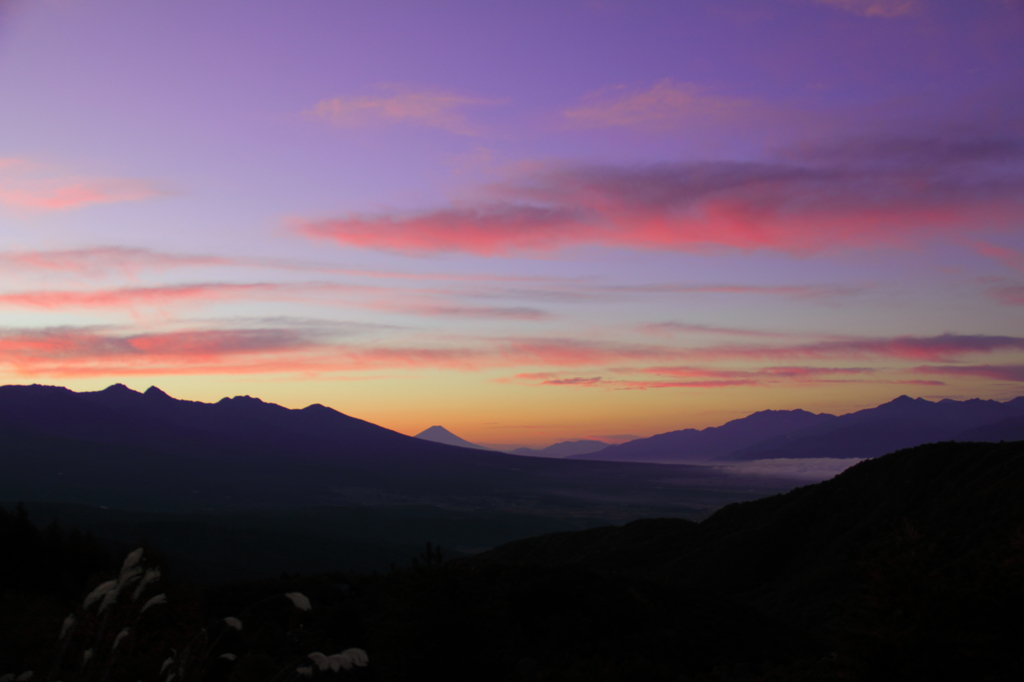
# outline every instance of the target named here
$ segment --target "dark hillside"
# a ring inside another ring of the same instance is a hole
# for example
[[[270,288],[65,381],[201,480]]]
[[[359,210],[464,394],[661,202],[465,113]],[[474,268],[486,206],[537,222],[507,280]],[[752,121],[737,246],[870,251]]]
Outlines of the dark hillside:
[[[831,480],[760,500],[730,505],[698,524],[677,520],[641,520],[616,528],[556,534],[511,543],[473,558],[474,563],[562,565],[652,578],[669,585],[699,585],[710,591],[760,608],[767,614],[805,630],[828,633],[836,646],[858,640],[858,656],[887,657],[886,637],[924,657],[941,641],[961,665],[983,650],[999,656],[1004,670],[1024,664],[1024,659],[999,654],[997,644],[1014,631],[1022,635],[1019,617],[1009,620],[1012,611],[1024,605],[1024,443],[936,443],[860,463]]]
[[[699,524],[677,519],[644,519],[621,526],[548,535],[509,543],[474,558],[481,562],[556,565],[570,564],[593,569],[638,573],[663,580],[702,584],[709,588],[804,614],[824,610],[823,598],[840,598],[850,586],[861,551],[910,525],[914,532],[945,548],[949,562],[963,561],[973,555],[994,550],[1024,526],[1024,442],[1002,444],[972,443],[941,443],[917,447],[858,464],[833,479],[760,500],[729,505]]]

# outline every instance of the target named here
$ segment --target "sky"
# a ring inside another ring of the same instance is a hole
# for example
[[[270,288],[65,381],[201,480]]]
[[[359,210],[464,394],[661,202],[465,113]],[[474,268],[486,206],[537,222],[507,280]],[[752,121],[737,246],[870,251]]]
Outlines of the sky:
[[[176,398],[207,401],[245,394],[294,408],[318,403],[410,435],[437,423],[478,444],[538,446],[580,437],[616,442],[677,429],[715,426],[758,410],[799,408],[842,415],[898,397],[1010,399],[1024,393],[1024,2],[1017,0],[430,1],[344,0],[179,2],[168,0],[0,0],[0,384],[41,383],[94,391],[118,382],[140,391],[154,384]]]

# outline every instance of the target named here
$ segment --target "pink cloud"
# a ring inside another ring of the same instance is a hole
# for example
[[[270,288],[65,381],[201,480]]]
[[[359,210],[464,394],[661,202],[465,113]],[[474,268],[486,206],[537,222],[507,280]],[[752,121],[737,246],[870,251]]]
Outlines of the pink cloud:
[[[643,390],[651,388],[715,388],[750,385],[758,384],[758,380],[747,378],[661,381],[610,380],[599,377],[564,377],[549,373],[522,373],[514,376],[513,381],[524,381],[533,385],[562,386],[600,387],[616,390]]]
[[[748,294],[778,296],[796,299],[810,299],[852,295],[862,292],[864,287],[813,285],[770,286],[754,285],[695,285],[673,284],[650,284],[646,285],[623,285],[605,288],[609,291],[617,291],[633,293],[683,293],[706,294]]]
[[[418,92],[386,87],[392,94],[346,98],[338,97],[321,101],[305,114],[309,117],[325,120],[342,127],[357,127],[377,123],[410,123],[440,128],[457,134],[474,135],[477,131],[468,122],[460,110],[468,106],[493,105],[496,101],[470,97],[442,91],[424,91]]]
[[[955,365],[953,366],[922,366],[915,368],[916,372],[927,374],[934,374],[968,376],[976,376],[1005,381],[1024,382],[1024,365],[977,365],[969,366]]]
[[[719,124],[735,119],[738,115],[749,111],[753,105],[750,101],[707,94],[698,86],[692,83],[680,83],[665,78],[646,91],[621,94],[623,88],[610,88],[588,95],[584,105],[564,111],[563,115],[570,126],[584,128],[623,127],[662,130],[711,123]]]
[[[657,335],[667,335],[675,333],[688,333],[711,334],[761,338],[784,338],[792,335],[783,333],[711,326],[672,322],[644,324],[639,329],[646,333]]]
[[[909,385],[945,385],[942,381],[919,380],[892,380],[869,378],[838,379],[829,377],[836,375],[857,376],[874,373],[873,369],[863,368],[770,367],[754,370],[721,370],[691,367],[654,367],[656,368],[622,369],[613,371],[646,373],[677,378],[668,380],[606,379],[600,376],[594,377],[567,376],[549,372],[516,374],[510,379],[495,381],[523,383],[534,385],[597,387],[612,390],[641,390],[665,388],[719,388],[739,386],[765,386],[776,385],[783,381],[794,381],[801,384],[814,383],[860,383]]]
[[[523,205],[497,204],[479,208],[454,208],[407,217],[387,216],[376,218],[359,217],[294,223],[294,230],[308,237],[327,239],[349,246],[379,249],[401,253],[466,252],[487,256],[500,255],[509,251],[549,251],[574,241],[586,241],[593,228],[578,221],[571,211]]]
[[[944,141],[880,139],[796,150],[772,162],[716,162],[658,165],[641,168],[589,167],[541,171],[487,188],[493,199],[474,205],[433,210],[411,215],[348,216],[341,219],[295,222],[294,230],[309,237],[333,240],[342,245],[412,254],[462,252],[485,256],[542,253],[582,244],[702,252],[711,249],[770,250],[802,255],[845,248],[918,248],[923,240],[1017,228],[1024,215],[1024,145],[1013,141]]]
[[[336,344],[321,330],[285,329],[212,329],[161,333],[121,334],[93,329],[56,328],[24,331],[12,330],[0,331],[0,363],[23,375],[90,376],[112,376],[146,374],[229,374],[296,373],[317,375],[385,368],[441,367],[466,370],[475,368],[474,360],[481,352],[468,349],[406,348],[376,348]]]
[[[990,292],[995,299],[1003,303],[1014,305],[1024,305],[1024,286],[1010,286],[996,289]]]
[[[828,340],[810,343],[776,346],[721,346],[693,349],[691,357],[708,360],[743,359],[813,359],[883,357],[914,360],[945,361],[966,355],[1006,350],[1024,350],[1024,338],[1003,336],[945,334],[931,337],[851,338]]]
[[[96,247],[83,249],[44,251],[0,252],[0,264],[8,268],[23,268],[86,275],[98,275],[114,269],[130,277],[142,269],[162,269],[180,267],[231,265],[234,261],[222,257],[173,254],[153,251],[148,249],[124,247]]]
[[[49,310],[87,308],[136,311],[140,307],[165,307],[179,304],[242,298],[265,300],[299,301],[433,317],[439,316],[486,319],[537,320],[549,318],[550,314],[540,309],[522,306],[471,306],[452,304],[446,301],[455,293],[421,288],[411,291],[375,286],[315,282],[311,283],[204,283],[147,287],[131,287],[91,290],[49,290],[11,293],[0,293],[0,307],[25,307]]]
[[[55,177],[53,171],[23,159],[0,159],[0,204],[19,209],[50,211],[70,210],[96,204],[135,201],[155,196],[160,193],[146,182],[131,179]]]
[[[754,378],[813,379],[821,376],[840,375],[860,375],[874,372],[872,368],[830,368],[794,366],[790,367],[768,367],[755,370],[718,370],[701,367],[650,367],[632,371],[665,376],[691,378],[700,377],[721,379]]]
[[[599,385],[612,388],[703,387],[771,384],[781,381],[810,382],[877,381],[866,367],[771,366],[751,369],[660,364],[627,370],[613,369],[625,363],[708,362],[763,359],[874,356],[944,361],[973,353],[1024,349],[1024,339],[1009,337],[957,336],[884,339],[857,339],[788,346],[721,346],[693,349],[538,338],[504,339],[448,338],[412,345],[400,343],[373,344],[337,342],[338,329],[313,326],[291,328],[211,329],[165,332],[125,333],[110,329],[66,328],[35,330],[0,330],[0,364],[27,375],[89,376],[156,373],[199,374],[290,372],[314,376],[371,370],[436,368],[466,371],[503,367],[608,368],[612,371],[662,376],[668,380],[605,379],[596,374],[567,375],[557,371],[518,375],[516,380],[551,385]],[[933,373],[995,372],[1005,379],[1008,366],[939,370]]]
[[[907,15],[918,11],[921,6],[920,0],[812,0],[817,3],[828,5],[866,17],[873,17],[890,18]]]
[[[496,352],[512,364],[569,367],[613,365],[625,362],[697,361],[708,362],[771,360],[824,360],[840,358],[871,358],[884,357],[909,360],[946,361],[969,355],[1011,350],[1016,351],[1024,350],[1024,337],[944,334],[930,337],[854,338],[831,339],[800,344],[766,345],[720,345],[692,348],[651,345],[602,343],[569,339],[548,339],[526,338],[498,341]],[[860,374],[870,372],[870,368],[806,368],[784,366],[766,368],[763,372],[775,372],[777,376],[808,376],[814,373]],[[724,378],[745,378],[753,375],[735,370],[721,370],[690,365],[677,369],[689,376]],[[671,369],[664,366],[656,366],[645,371],[657,373]]]
[[[1011,248],[1000,246],[985,242],[974,243],[975,250],[980,254],[994,259],[1009,268],[1017,270],[1024,271],[1024,254],[1017,250]]]
[[[549,313],[535,308],[525,307],[488,307],[433,305],[409,306],[395,305],[387,308],[392,310],[419,315],[463,317],[468,318],[489,318],[519,320],[539,320],[551,317]]]
[[[43,291],[0,294],[0,305],[54,309],[77,308],[116,308],[133,307],[141,305],[158,306],[187,301],[218,299],[269,292],[281,289],[281,285],[263,284],[195,284],[186,285],[151,287],[138,287],[88,291]]]

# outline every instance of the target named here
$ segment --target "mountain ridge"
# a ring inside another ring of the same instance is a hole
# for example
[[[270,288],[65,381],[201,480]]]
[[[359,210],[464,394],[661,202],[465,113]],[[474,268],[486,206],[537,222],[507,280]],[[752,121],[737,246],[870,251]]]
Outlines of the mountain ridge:
[[[463,448],[410,437],[316,404],[295,410],[248,397],[226,398],[215,403],[179,401],[156,389],[141,393],[116,385],[103,391],[76,393],[63,387],[0,386],[0,498],[102,505],[127,509],[190,510],[212,508],[327,505],[446,505],[463,510],[486,509],[578,518],[582,515],[622,520],[650,513],[702,517],[722,504],[792,487],[799,481],[739,475],[705,468],[523,457],[498,452]]]
[[[726,463],[767,459],[870,458],[908,447],[946,440],[1011,440],[1024,436],[1024,396],[1002,402],[974,398],[963,401],[945,399],[935,402],[903,395],[887,403],[843,415],[817,414],[802,410],[763,410],[716,427],[672,431],[608,447],[593,454],[570,455],[569,459],[674,463]]]

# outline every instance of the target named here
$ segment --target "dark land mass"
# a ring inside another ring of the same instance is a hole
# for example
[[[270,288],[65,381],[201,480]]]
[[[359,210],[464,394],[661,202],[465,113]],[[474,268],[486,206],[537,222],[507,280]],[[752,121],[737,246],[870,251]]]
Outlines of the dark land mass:
[[[293,410],[247,397],[226,398],[215,404],[175,400],[154,387],[142,394],[118,385],[93,393],[76,393],[59,387],[9,386],[0,388],[0,461],[6,474],[0,482],[0,498],[63,502],[152,511],[194,511],[264,507],[437,505],[466,511],[493,510],[578,517],[633,518],[655,512],[699,518],[727,503],[792,488],[796,481],[736,476],[706,468],[528,458],[451,446],[403,435],[319,405]]]
[[[1015,645],[1024,633],[1024,450],[1024,443],[948,443],[921,446],[857,464],[833,479],[760,500],[729,505],[700,523],[677,519],[640,520],[622,526],[548,535],[514,542],[469,559],[475,565],[563,567],[653,580],[660,584],[688,587],[757,609],[759,613],[818,642],[848,679],[1018,679],[1024,672],[1024,651]],[[827,659],[816,664],[823,675],[829,670]]]
[[[514,539],[560,530],[582,529],[654,515],[702,519],[725,504],[788,490],[800,481],[732,475],[710,468],[540,459],[450,446],[406,436],[318,405],[295,411],[247,397],[226,399],[214,404],[175,400],[154,387],[142,394],[117,385],[95,393],[76,393],[59,387],[7,386],[0,390],[0,499],[9,507],[21,500],[42,524],[55,520],[87,530],[121,546],[145,540],[164,549],[173,568],[196,582],[274,576],[284,570],[310,572],[330,570],[386,571],[392,563],[406,563],[428,541],[444,546],[450,557],[480,551]]]
[[[546,457],[566,457],[585,454],[595,453],[608,447],[608,444],[600,441],[582,439],[571,441],[564,441],[539,449],[528,448],[524,447],[513,450],[512,454],[525,456]]]
[[[1024,396],[1005,402],[975,399],[963,401],[945,400],[934,402],[902,396],[888,403],[842,416],[815,414],[801,410],[757,412],[744,418],[731,421],[720,427],[675,431],[610,447],[593,454],[576,455],[570,458],[610,461],[662,462],[724,462],[790,458],[872,458],[904,448],[945,440],[993,442],[1024,439]]]
[[[352,670],[351,679],[502,680],[1020,680],[1024,671],[1024,505],[1024,443],[936,443],[862,462],[831,480],[759,500],[729,505],[702,522],[665,518],[519,540],[474,557],[445,562],[428,547],[415,563],[380,575],[333,573],[196,589],[168,583],[166,610],[140,622],[132,655],[114,661],[112,679],[149,679],[172,648],[182,652],[193,632],[228,615],[239,615],[247,625],[241,632],[230,631],[213,647],[205,678],[264,681],[312,650],[332,653],[354,645],[370,653],[369,667]],[[0,642],[0,668],[19,672],[52,654],[62,617],[92,585],[116,573],[116,565],[87,539],[53,529],[31,530],[22,516],[0,513]],[[298,590],[311,598],[313,610],[299,614],[281,595]],[[71,637],[75,655],[96,640],[92,637]],[[222,651],[238,655],[230,665],[215,657]],[[82,612],[83,627],[100,620]],[[92,574],[66,568],[90,565]],[[119,605],[129,617],[138,606]]]

